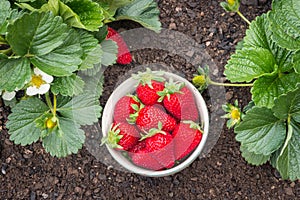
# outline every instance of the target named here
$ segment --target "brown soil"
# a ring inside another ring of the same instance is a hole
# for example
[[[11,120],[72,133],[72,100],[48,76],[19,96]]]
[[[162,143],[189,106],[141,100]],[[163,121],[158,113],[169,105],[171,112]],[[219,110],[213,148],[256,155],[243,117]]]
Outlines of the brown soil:
[[[258,167],[247,164],[243,159],[239,151],[239,144],[235,141],[233,131],[227,129],[224,125],[217,143],[211,152],[202,159],[198,159],[190,166],[181,172],[171,176],[160,178],[151,178],[123,172],[104,164],[90,153],[88,142],[79,153],[62,159],[54,158],[45,152],[40,143],[27,146],[14,145],[10,140],[5,125],[9,111],[0,101],[0,181],[0,199],[121,199],[253,199],[297,199],[300,195],[300,182],[283,181],[275,170],[268,164]],[[234,46],[244,36],[247,25],[237,15],[225,13],[219,5],[220,0],[203,1],[191,0],[187,1],[181,0],[158,0],[163,28],[175,30],[185,34],[201,45],[210,55],[217,67],[217,75],[221,76],[225,65],[231,53],[235,50]],[[156,62],[164,63],[185,74],[189,80],[196,71],[195,67],[179,56],[169,55],[167,51],[146,49],[133,52],[134,60],[132,64],[124,66],[115,65],[105,70],[105,91],[100,103],[104,105],[116,84],[116,78],[138,65]],[[251,100],[249,89],[239,88],[226,88],[226,99],[231,102],[238,98],[240,106],[245,106]],[[270,9],[270,0],[268,4],[256,6],[242,6],[241,10],[250,21]],[[136,27],[136,24],[126,22],[113,24],[117,27],[121,25],[126,28]],[[215,110],[209,102],[209,95],[206,91],[204,95],[207,100],[210,111]],[[91,137],[92,130],[86,136]]]

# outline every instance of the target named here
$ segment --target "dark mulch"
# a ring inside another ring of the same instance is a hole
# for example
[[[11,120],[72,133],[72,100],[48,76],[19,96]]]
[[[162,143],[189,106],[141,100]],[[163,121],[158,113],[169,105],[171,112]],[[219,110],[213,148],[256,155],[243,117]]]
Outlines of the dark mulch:
[[[61,159],[53,158],[44,151],[40,143],[23,147],[13,144],[9,139],[5,125],[9,110],[0,103],[0,181],[0,199],[151,199],[297,199],[300,195],[300,182],[283,181],[275,170],[268,164],[259,167],[248,165],[243,159],[239,151],[239,144],[235,141],[233,131],[228,129],[224,126],[219,127],[220,135],[219,139],[211,152],[202,159],[197,159],[192,165],[181,172],[171,176],[160,178],[149,178],[117,170],[99,160],[103,156],[91,147],[98,146],[97,130],[98,129],[87,131],[88,140],[85,146],[78,154]],[[216,66],[212,74],[217,77],[222,78],[224,66],[238,41],[244,36],[247,25],[236,15],[225,13],[219,5],[220,0],[216,1],[180,0],[158,0],[161,13],[161,21],[164,28],[180,32],[197,42],[212,58]],[[165,50],[153,49],[134,50],[134,61],[131,65],[123,66],[115,65],[105,70],[106,79],[104,95],[101,99],[101,104],[104,105],[119,78],[129,70],[139,65],[153,63],[162,63],[183,73],[190,80],[196,69],[196,65],[191,63],[181,56],[175,55]],[[224,95],[228,101],[239,100],[240,105],[245,106],[250,100],[249,88],[226,88]],[[268,4],[256,6],[242,6],[241,11],[251,20],[270,9],[270,0]],[[214,88],[210,88],[210,92],[205,92],[204,95],[211,113],[215,112],[213,94]],[[135,28],[136,24],[126,22],[113,24],[117,27],[121,25],[126,28]],[[186,55],[191,55],[188,50]],[[212,121],[212,125],[216,122]]]

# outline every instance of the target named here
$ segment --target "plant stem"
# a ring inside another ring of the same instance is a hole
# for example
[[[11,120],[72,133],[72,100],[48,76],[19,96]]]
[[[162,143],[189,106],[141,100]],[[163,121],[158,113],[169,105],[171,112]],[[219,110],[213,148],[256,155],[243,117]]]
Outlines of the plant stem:
[[[245,83],[236,84],[232,83],[221,83],[210,80],[209,79],[209,84],[218,86],[222,86],[237,87],[252,87],[253,85],[253,83],[247,83],[249,84]]]
[[[8,44],[6,40],[0,35],[0,44]]]
[[[11,53],[12,51],[12,49],[10,48],[8,49],[0,50],[0,53],[7,55]]]
[[[252,23],[239,11],[237,11],[237,14],[249,25]]]
[[[50,96],[48,91],[45,95],[46,101],[46,102],[52,113],[54,112],[51,100],[50,101]]]
[[[55,94],[53,97],[53,116],[55,117],[56,116],[57,104],[57,98]]]

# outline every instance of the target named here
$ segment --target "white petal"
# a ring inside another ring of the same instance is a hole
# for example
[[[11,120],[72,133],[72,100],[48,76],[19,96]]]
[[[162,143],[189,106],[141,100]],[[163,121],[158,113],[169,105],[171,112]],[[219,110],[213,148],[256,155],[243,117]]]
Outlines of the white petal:
[[[53,76],[49,75],[37,68],[34,68],[34,73],[37,75],[41,75],[43,80],[48,83],[51,83],[53,80]]]
[[[50,84],[43,84],[43,86],[42,84],[38,90],[39,95],[40,94],[44,94],[48,92],[50,88]]]
[[[45,82],[50,83],[53,81],[53,76],[49,75],[44,73],[42,76],[42,78]]]
[[[10,101],[15,97],[16,93],[15,91],[11,92],[7,92],[5,91],[2,96],[3,99],[9,101]]]
[[[26,94],[30,96],[34,96],[34,95],[38,94],[39,91],[38,88],[34,87],[35,86],[31,86],[27,88],[26,93]]]
[[[2,93],[2,91],[0,91],[0,96]]]
[[[42,75],[42,73],[45,73],[43,72],[39,69],[38,68],[34,68],[34,74],[38,75]]]

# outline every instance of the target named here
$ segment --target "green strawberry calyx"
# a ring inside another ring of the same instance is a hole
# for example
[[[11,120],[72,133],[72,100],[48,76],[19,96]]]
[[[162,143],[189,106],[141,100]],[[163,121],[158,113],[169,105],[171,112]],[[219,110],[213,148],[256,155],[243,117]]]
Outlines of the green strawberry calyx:
[[[189,124],[191,129],[199,130],[199,131],[203,133],[203,131],[200,125],[197,123],[193,121],[189,120],[183,120],[185,121],[181,121],[185,124]]]
[[[136,74],[132,74],[132,78],[138,81],[137,85],[142,84],[143,86],[148,85],[152,90],[153,88],[152,83],[153,79],[154,81],[163,82],[165,81],[165,78],[163,77],[164,73],[163,71],[153,71],[149,68],[146,68],[146,72],[139,72]]]
[[[134,113],[129,115],[129,118],[126,119],[129,124],[135,124],[136,120],[139,115],[140,110],[144,108],[146,106],[140,102],[140,103],[139,107],[137,104],[132,104],[131,106],[134,110],[135,112]]]
[[[170,95],[175,93],[182,94],[184,93],[180,91],[182,90],[181,89],[185,86],[185,83],[183,82],[177,81],[179,82],[174,82],[174,81],[171,77],[168,83],[167,81],[165,84],[165,87],[163,91],[158,91],[157,94],[161,97],[158,100],[158,102],[162,102],[165,97],[167,97],[169,101],[170,98]]]
[[[142,132],[146,133],[142,135],[140,139],[140,141],[145,140],[143,139],[149,138],[155,135],[160,133],[166,135],[166,132],[162,130],[163,124],[162,126],[162,122],[159,121],[158,123],[158,127],[156,128],[151,128],[148,132],[144,131]]]
[[[118,144],[120,140],[120,139],[124,136],[120,134],[121,131],[119,125],[120,127],[120,123],[119,123],[115,125],[111,124],[110,128],[106,137],[103,137],[101,141],[101,145],[102,145],[106,144],[112,148],[124,149],[123,148],[122,146]]]
[[[142,103],[136,95],[128,94],[129,95],[125,95],[133,99],[137,104],[134,103],[130,105],[131,107],[131,109],[132,107],[134,111],[137,112],[141,109],[139,105],[143,104]]]

